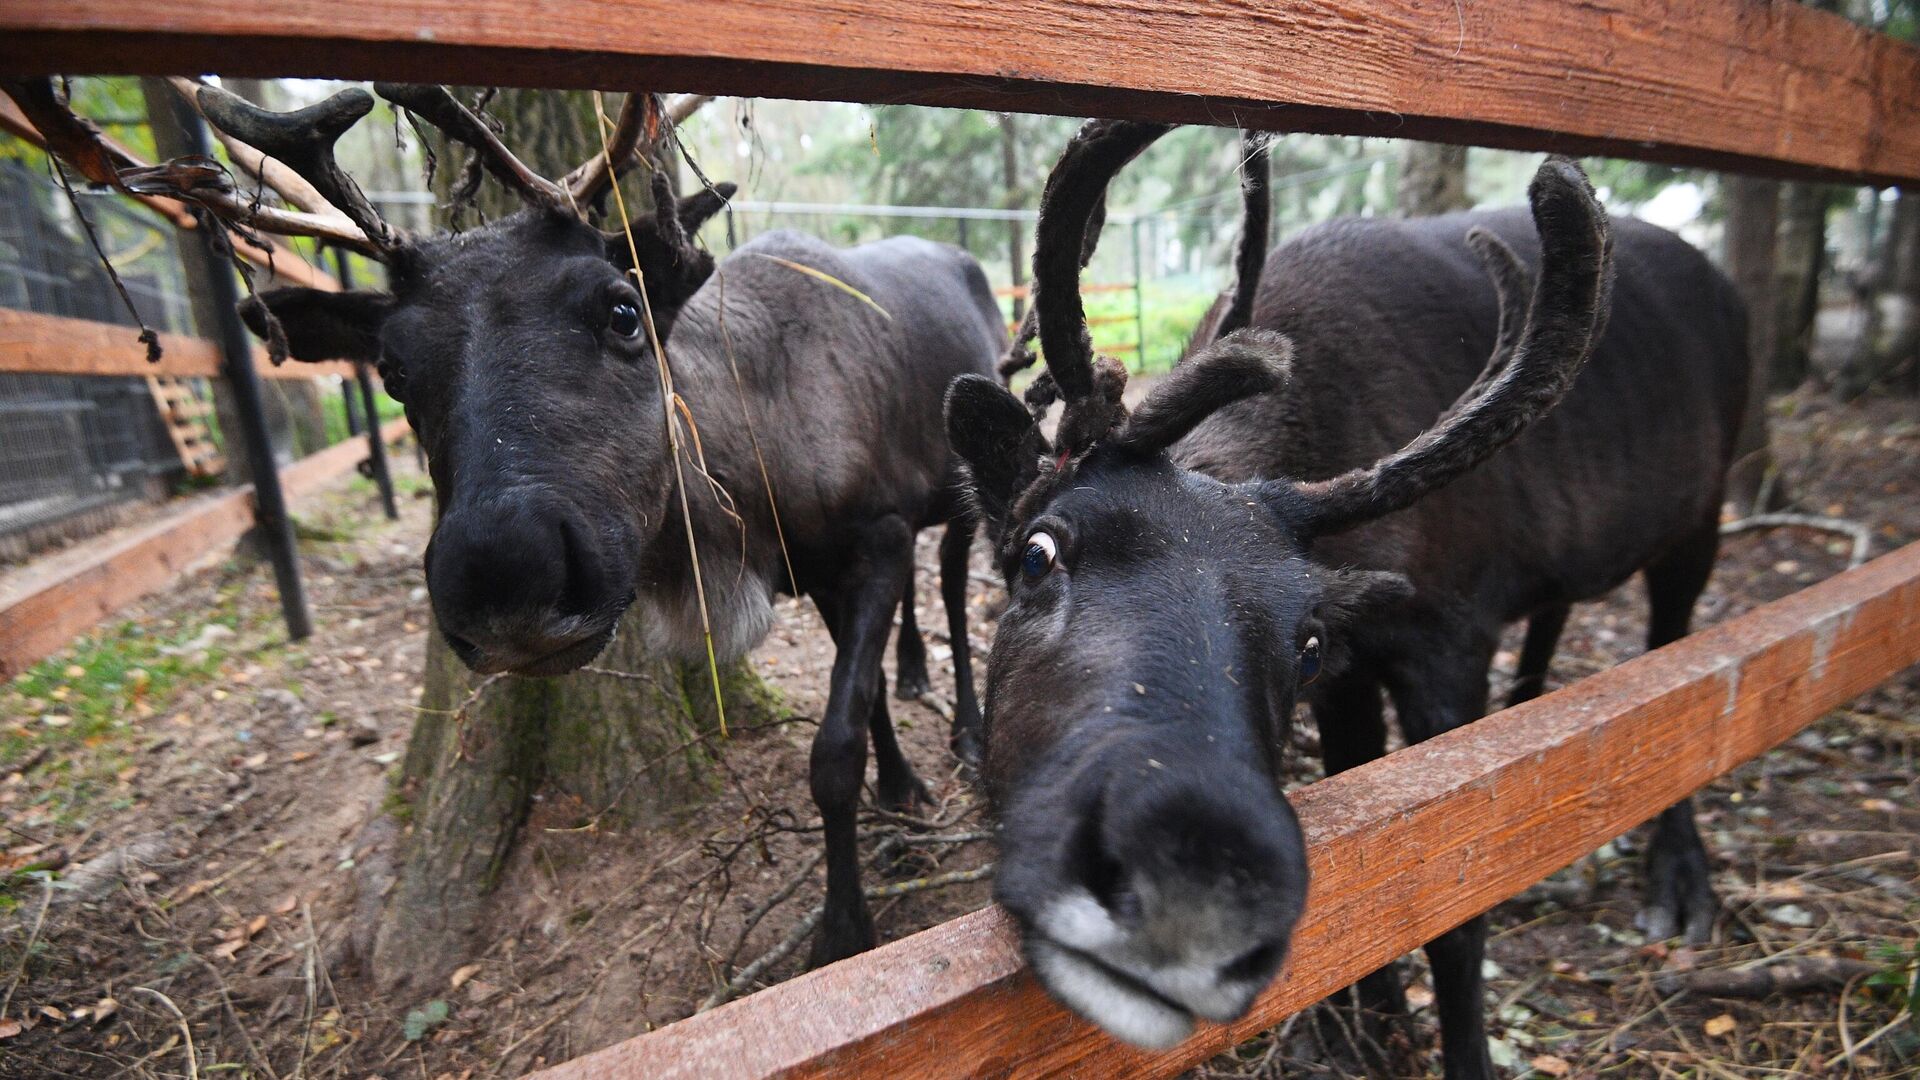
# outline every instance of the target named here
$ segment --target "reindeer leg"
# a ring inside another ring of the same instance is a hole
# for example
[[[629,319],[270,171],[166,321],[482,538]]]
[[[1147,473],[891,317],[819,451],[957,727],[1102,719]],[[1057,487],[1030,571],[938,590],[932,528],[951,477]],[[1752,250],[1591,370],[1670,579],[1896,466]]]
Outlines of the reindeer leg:
[[[1538,696],[1544,691],[1550,664],[1566,621],[1570,614],[1570,604],[1557,604],[1534,612],[1529,618],[1526,635],[1507,703],[1510,708]]]
[[[940,548],[941,589],[949,625],[956,692],[954,717],[950,734],[950,748],[959,759],[971,767],[979,764],[982,747],[982,719],[972,679],[970,641],[967,630],[967,589],[969,556],[976,525],[970,516],[955,517],[948,523]]]
[[[856,819],[865,770],[869,722],[883,689],[882,661],[894,606],[902,593],[912,553],[912,531],[901,518],[889,517],[876,522],[858,541],[852,562],[832,592],[814,596],[832,630],[837,647],[826,709],[813,743],[810,762],[810,787],[823,819],[827,869],[825,912],[809,958],[815,967],[870,949],[876,938],[861,886]]]
[[[1416,658],[1391,673],[1389,687],[1408,743],[1417,743],[1476,720],[1485,713],[1488,693],[1487,678],[1494,646],[1494,637],[1456,626],[1437,625],[1423,648],[1417,644],[1406,653]],[[1488,1048],[1485,1023],[1485,989],[1482,971],[1487,933],[1487,919],[1483,914],[1429,942],[1425,948],[1432,974],[1446,1080],[1491,1080],[1495,1076]]]
[[[1337,1052],[1350,1048],[1360,1071],[1375,1075],[1392,1075],[1407,1072],[1396,1056],[1411,1042],[1406,1026],[1408,1012],[1400,963],[1395,961],[1363,977],[1357,984],[1326,999],[1320,1014],[1323,1041]],[[1386,741],[1384,713],[1379,682],[1365,673],[1346,674],[1315,696],[1313,710],[1320,737],[1325,773],[1330,776],[1384,757]],[[1358,1032],[1368,1045],[1350,1046],[1352,1032],[1325,1011],[1327,1006],[1357,1003],[1361,1021]]]
[[[914,568],[909,564],[907,581],[901,598],[899,626],[896,647],[895,695],[899,700],[913,701],[931,690],[925,646],[917,624],[914,579]]]
[[[1709,942],[1718,905],[1710,884],[1710,864],[1696,826],[1690,796],[1659,814],[1646,858],[1647,893],[1638,922],[1650,939],[1662,940],[1683,934],[1688,945]],[[1647,646],[1650,651],[1688,635],[1692,611],[1711,573],[1718,550],[1718,525],[1710,521],[1702,530],[1643,571],[1650,602]]]

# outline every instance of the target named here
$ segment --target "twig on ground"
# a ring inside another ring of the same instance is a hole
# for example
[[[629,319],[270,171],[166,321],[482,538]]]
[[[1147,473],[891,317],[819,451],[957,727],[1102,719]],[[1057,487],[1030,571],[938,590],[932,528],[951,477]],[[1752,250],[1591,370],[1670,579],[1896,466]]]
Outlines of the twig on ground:
[[[824,903],[817,905],[796,923],[781,941],[737,973],[726,985],[716,990],[703,1001],[696,1011],[704,1012],[727,1002],[759,978],[761,974],[796,950],[808,937],[824,915],[825,907]],[[994,865],[990,863],[975,869],[871,887],[863,891],[869,900],[890,898],[921,891],[977,881],[993,874]]]
[[[135,987],[135,992],[148,994],[157,999],[174,1015],[181,1029],[187,1060],[189,1080],[198,1080],[199,1075],[197,1057],[190,1026],[185,1016],[174,1002],[160,991],[147,987]]]
[[[45,920],[51,901],[53,890],[51,874],[42,879],[43,889],[43,902],[30,932],[26,943],[20,954],[19,962],[8,986],[4,999],[0,999],[0,1018],[4,1018],[16,990],[24,974],[25,969]]]
[[[1833,517],[1782,512],[1755,514],[1745,518],[1723,524],[1720,528],[1721,535],[1730,535],[1751,530],[1781,527],[1798,527],[1840,534],[1851,538],[1852,544],[1848,565],[1849,570],[1866,563],[1873,533],[1866,525]]]
[[[1843,986],[1852,978],[1878,970],[1878,965],[1868,961],[1833,957],[1801,957],[1744,969],[1712,968],[1663,973],[1656,977],[1656,988],[1664,995],[1671,995],[1683,989],[1714,997],[1761,998],[1777,993],[1789,993]]]

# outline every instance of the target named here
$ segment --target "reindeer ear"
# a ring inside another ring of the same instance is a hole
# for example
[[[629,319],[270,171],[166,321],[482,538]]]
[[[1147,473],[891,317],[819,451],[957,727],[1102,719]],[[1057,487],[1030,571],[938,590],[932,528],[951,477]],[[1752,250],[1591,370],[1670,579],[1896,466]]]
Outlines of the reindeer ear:
[[[379,359],[381,326],[395,304],[391,293],[369,290],[328,291],[299,287],[272,289],[258,295],[259,304],[243,304],[240,310],[249,328],[260,337],[270,339],[270,329],[262,307],[280,323],[285,332],[289,357],[303,361],[354,360],[372,363]]]
[[[725,207],[737,190],[737,185],[731,182],[722,182],[678,199],[676,203],[676,215],[689,236],[698,231],[700,227]]]
[[[1412,597],[1414,590],[1409,580],[1399,573],[1345,569],[1338,570],[1316,569],[1314,575],[1321,585],[1321,598],[1312,611],[1303,634],[1319,638],[1316,677],[1335,676],[1346,670],[1351,659],[1352,629],[1367,620],[1381,616]]]
[[[1030,413],[1012,393],[988,377],[970,374],[957,377],[947,391],[945,406],[947,432],[950,445],[967,468],[969,493],[984,519],[995,525],[1003,521],[1013,500],[1034,481],[1047,445]]]
[[[1321,586],[1321,597],[1313,613],[1324,624],[1337,631],[1378,615],[1410,599],[1415,591],[1408,578],[1396,572],[1349,569],[1321,570],[1317,575]]]

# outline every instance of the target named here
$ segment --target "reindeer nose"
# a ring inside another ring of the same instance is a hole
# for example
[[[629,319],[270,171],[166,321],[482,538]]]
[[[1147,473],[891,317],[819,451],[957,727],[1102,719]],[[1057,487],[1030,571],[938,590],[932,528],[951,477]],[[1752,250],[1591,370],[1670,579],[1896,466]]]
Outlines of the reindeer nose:
[[[559,500],[534,490],[514,489],[488,500],[455,507],[441,518],[428,549],[425,566],[434,611],[443,635],[462,662],[480,671],[517,670],[593,634],[582,619],[607,605],[605,565],[589,528]]]
[[[1196,1016],[1223,1023],[1239,1018],[1278,970],[1304,900],[1307,870],[1297,821],[1269,777],[1239,762],[1185,762],[1165,753],[1115,762],[1095,803],[1085,805],[1056,851],[1060,860],[1048,885],[1028,895],[1000,898],[1027,923],[1026,951],[1041,982],[1062,1002],[1121,1039],[1145,1046],[1166,1046],[1185,1038]],[[1022,858],[1009,848],[1003,866]]]

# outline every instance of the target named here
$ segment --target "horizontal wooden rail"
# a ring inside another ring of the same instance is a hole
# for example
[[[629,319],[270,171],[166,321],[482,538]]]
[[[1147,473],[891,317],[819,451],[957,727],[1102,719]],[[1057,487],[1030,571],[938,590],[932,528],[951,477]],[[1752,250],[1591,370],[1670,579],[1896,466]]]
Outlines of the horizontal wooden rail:
[[[1135,290],[1137,286],[1129,281],[1118,283],[1083,283],[1080,287],[1081,294],[1122,292]],[[994,288],[993,295],[997,298],[1027,298],[1031,291],[1030,283]]]
[[[259,244],[240,236],[229,234],[234,248],[242,258],[262,272],[255,281],[259,288],[287,284],[337,291],[338,281],[314,266],[280,240],[261,234]],[[10,97],[0,93],[0,129],[44,150],[45,140]],[[183,203],[163,197],[140,195],[131,197],[163,217],[179,230],[197,230],[200,225]],[[102,139],[109,145],[119,147],[115,141],[103,134]]]
[[[219,5],[196,0],[0,0],[0,70],[16,73],[198,73],[400,78],[464,84],[671,89],[717,94],[928,104],[1400,137],[1645,158],[1711,166],[1889,182],[1920,180],[1920,52],[1832,15],[1783,0],[1623,0],[1575,5],[1558,0],[1355,0],[1337,5],[1296,0],[1003,0],[547,0],[531,8],[522,0],[253,1]]]
[[[68,642],[128,604],[162,588],[201,559],[245,534],[253,525],[252,485],[243,485],[132,533],[74,564],[56,563],[0,600],[0,679],[9,678],[65,646]],[[369,451],[365,438],[353,437],[301,459],[280,470],[283,490],[290,499],[309,495],[355,467]],[[382,426],[382,435],[390,444],[409,432],[405,419],[393,419]]]
[[[201,338],[161,332],[163,356],[159,363],[149,363],[136,328],[0,307],[0,373],[123,376],[218,377],[221,373],[221,353],[216,343]],[[288,362],[277,367],[269,362],[263,349],[255,350],[256,369],[263,378],[308,379],[328,375],[355,378],[352,365],[344,362]]]
[[[1167,1076],[1204,1061],[1561,868],[1727,771],[1777,745],[1825,712],[1920,661],[1920,543],[1551,694],[1292,794],[1309,841],[1312,876],[1308,904],[1283,975],[1240,1023],[1205,1028],[1173,1050],[1155,1053],[1122,1046],[1052,1003],[1023,970],[1010,922],[996,907],[983,910],[538,1074],[540,1080],[618,1080],[718,1076],[952,1077],[1021,1075]]]

